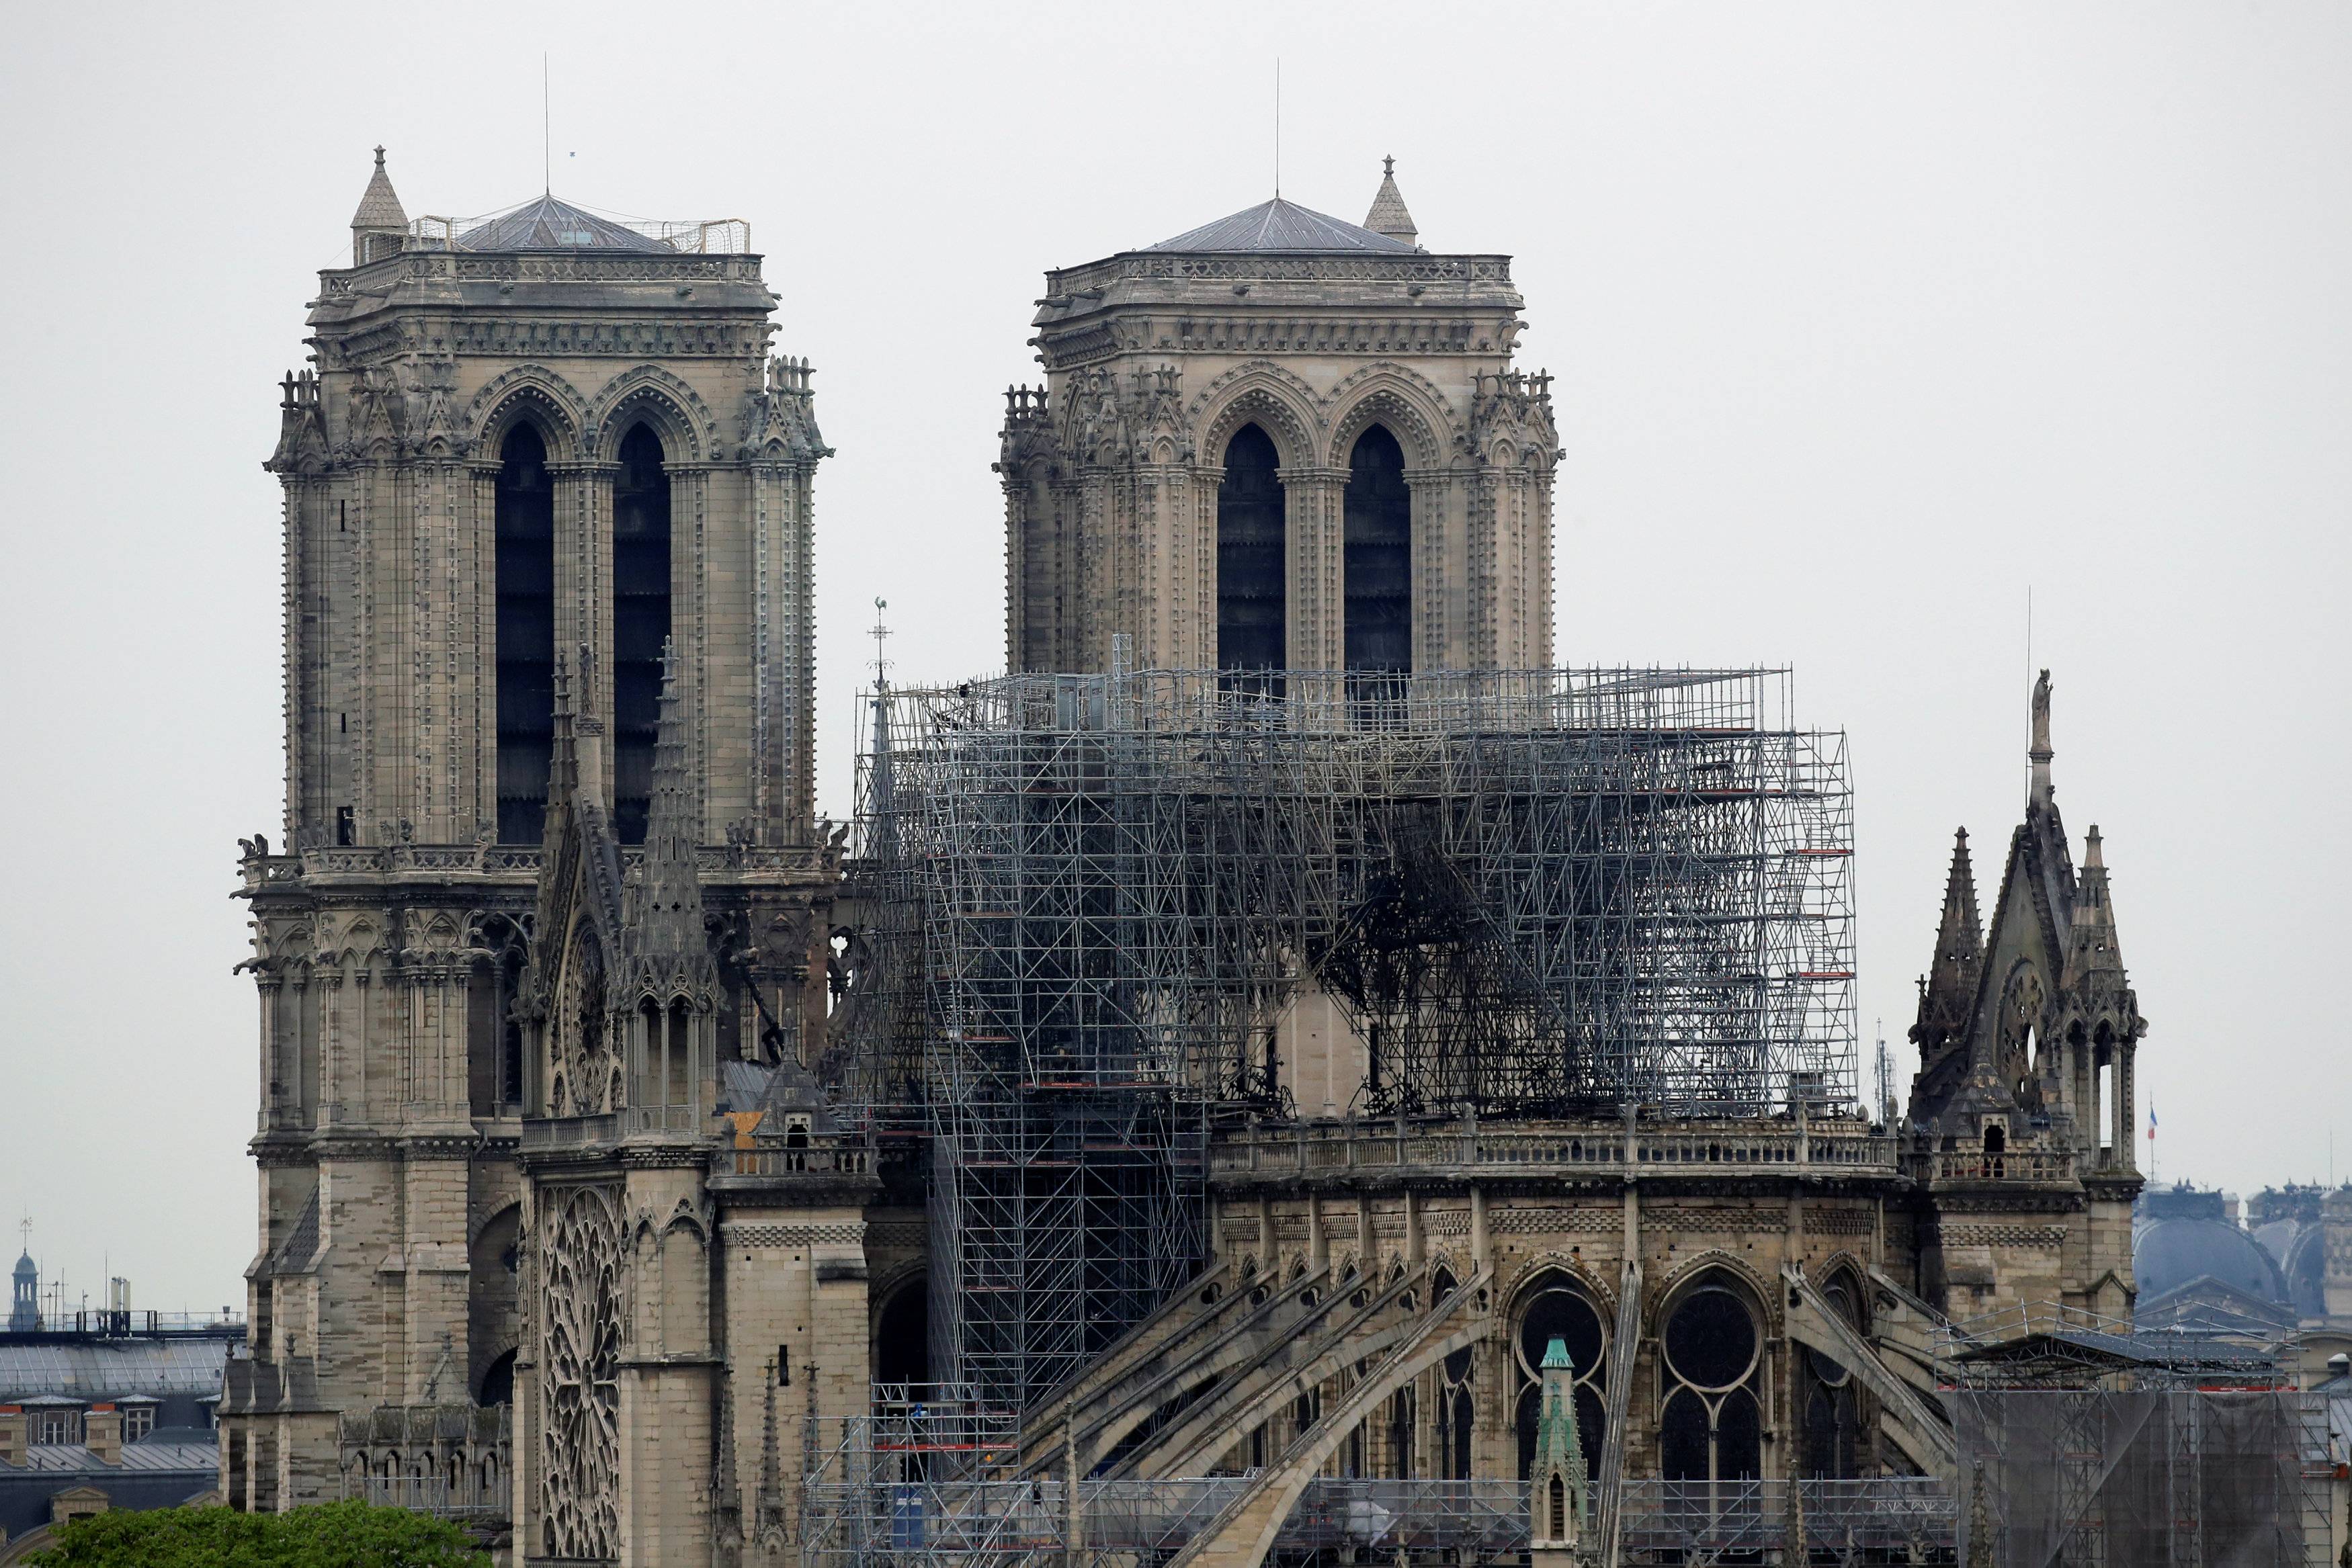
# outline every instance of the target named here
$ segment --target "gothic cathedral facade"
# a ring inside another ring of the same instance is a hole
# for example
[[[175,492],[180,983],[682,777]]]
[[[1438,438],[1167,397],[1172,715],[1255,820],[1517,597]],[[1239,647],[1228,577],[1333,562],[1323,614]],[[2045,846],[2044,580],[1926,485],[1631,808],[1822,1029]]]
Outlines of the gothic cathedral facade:
[[[248,1270],[251,1354],[232,1366],[222,1408],[223,1495],[240,1507],[274,1510],[353,1491],[406,1500],[425,1488],[544,1496],[562,1513],[580,1487],[556,1466],[613,1462],[617,1402],[709,1399],[709,1326],[661,1318],[616,1330],[608,1312],[583,1343],[548,1312],[596,1271],[641,1266],[627,1218],[660,1207],[651,1266],[681,1281],[680,1236],[702,1255],[714,1239],[699,1179],[680,1209],[673,1144],[700,1145],[730,1069],[774,1067],[823,1028],[828,917],[842,846],[812,815],[811,486],[823,457],[807,364],[772,353],[772,297],[735,225],[640,232],[548,197],[474,228],[405,216],[379,154],[352,228],[352,266],[323,271],[309,319],[310,367],[286,379],[273,471],[283,487],[286,799],[282,844],[247,841],[242,868],[260,998],[259,1246]],[[591,1503],[563,1514],[567,1542],[592,1537],[614,1501],[590,1479]],[[503,1406],[570,1427],[563,1445],[481,1417]],[[556,989],[574,1001],[569,1031],[541,1021]],[[555,961],[541,957],[550,918],[562,924]],[[623,1121],[641,1144],[623,1175]]]

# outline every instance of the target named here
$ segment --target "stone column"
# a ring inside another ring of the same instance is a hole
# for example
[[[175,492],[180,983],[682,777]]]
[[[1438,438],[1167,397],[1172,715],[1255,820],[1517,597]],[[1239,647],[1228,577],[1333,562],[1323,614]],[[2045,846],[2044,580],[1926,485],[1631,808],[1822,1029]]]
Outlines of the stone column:
[[[1410,497],[1412,670],[1421,671],[1460,667],[1457,602],[1460,591],[1459,529],[1454,526],[1451,470],[1441,468],[1409,468],[1404,475]]]
[[[1491,465],[1482,461],[1469,475],[1465,525],[1465,575],[1464,580],[1465,662],[1471,667],[1496,667],[1500,660],[1498,574],[1500,568],[1497,476]]]
[[[2116,1165],[2126,1170],[2137,1170],[2137,1152],[2134,1145],[2136,1083],[2136,1047],[2131,1041],[2119,1040],[2115,1046],[2116,1071],[2113,1136]]]
[[[319,1011],[321,1058],[325,1067],[321,1120],[352,1120],[364,1114],[363,1089],[354,1076],[354,1066],[342,1039],[342,977],[338,968],[329,967],[317,971],[315,977],[320,988]]]
[[[548,465],[554,490],[555,643],[557,654],[573,672],[572,690],[583,717],[596,717],[609,732],[613,717],[611,596],[613,507],[618,463],[578,462]],[[577,672],[583,648],[593,653],[595,666],[593,694],[583,695]],[[608,804],[614,789],[610,747],[606,747],[596,786]]]
[[[1291,671],[1330,672],[1344,667],[1344,492],[1349,472],[1342,467],[1302,466],[1278,470],[1286,496],[1287,666]]]
[[[758,821],[759,842],[772,846],[794,842],[805,836],[813,798],[813,705],[814,700],[811,601],[813,583],[809,467],[803,463],[763,465],[751,471],[752,504],[749,593],[721,597],[712,576],[712,647],[746,649],[753,677],[751,731],[744,775],[751,779],[751,812]],[[730,758],[716,755],[707,758],[706,779],[730,773]]]
[[[268,1132],[282,1121],[284,1109],[279,1086],[286,1052],[278,1030],[278,1006],[281,981],[275,970],[260,970],[256,973],[260,1018],[258,1130]]]
[[[1191,584],[1180,615],[1181,625],[1177,644],[1181,659],[1177,667],[1213,669],[1218,664],[1217,621],[1217,503],[1223,475],[1221,467],[1195,463],[1189,471],[1189,563]]]
[[[470,512],[460,519],[457,549],[460,574],[456,697],[459,716],[451,742],[461,758],[461,780],[467,781],[456,810],[459,823],[472,823],[457,835],[461,841],[495,837],[497,822],[497,645],[496,486],[502,465],[490,460],[468,465]]]

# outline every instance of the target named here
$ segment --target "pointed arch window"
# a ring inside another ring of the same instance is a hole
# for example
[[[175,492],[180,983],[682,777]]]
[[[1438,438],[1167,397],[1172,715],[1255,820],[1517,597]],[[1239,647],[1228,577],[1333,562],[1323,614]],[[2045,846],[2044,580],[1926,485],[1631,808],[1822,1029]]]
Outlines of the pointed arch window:
[[[1344,653],[1347,670],[1402,674],[1412,668],[1412,627],[1411,504],[1402,449],[1387,427],[1374,423],[1355,442],[1343,500]]]
[[[1662,1339],[1664,1398],[1659,1427],[1660,1475],[1669,1482],[1707,1483],[1711,1513],[1727,1498],[1721,1484],[1758,1479],[1761,1472],[1761,1409],[1759,1393],[1763,1374],[1762,1338],[1756,1313],[1743,1295],[1711,1278],[1682,1296],[1668,1312]]]
[[[1548,1274],[1526,1299],[1514,1343],[1513,1380],[1517,1388],[1516,1423],[1518,1443],[1518,1475],[1523,1481],[1532,1470],[1541,1409],[1543,1359],[1553,1338],[1562,1340],[1573,1367],[1572,1403],[1590,1479],[1597,1479],[1606,1427],[1606,1416],[1601,1393],[1605,1385],[1608,1335],[1601,1312],[1579,1284],[1566,1275]]]
[[[652,793],[664,645],[670,634],[672,620],[671,495],[661,441],[650,426],[640,422],[622,439],[614,502],[613,643],[614,829],[621,843],[645,842]]]
[[[1228,442],[1217,507],[1217,663],[1222,669],[1279,670],[1286,667],[1286,499],[1276,449],[1267,434],[1255,423],[1244,425]]]
[[[494,500],[496,594],[496,805],[498,839],[502,843],[536,844],[542,839],[552,750],[554,651],[553,500],[544,439],[533,425],[521,422],[504,437]]]

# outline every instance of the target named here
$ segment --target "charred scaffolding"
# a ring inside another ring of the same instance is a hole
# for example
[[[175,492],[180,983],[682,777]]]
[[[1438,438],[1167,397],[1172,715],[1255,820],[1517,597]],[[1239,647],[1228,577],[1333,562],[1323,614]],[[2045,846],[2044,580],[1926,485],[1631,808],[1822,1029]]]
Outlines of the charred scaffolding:
[[[1276,1043],[1284,1012],[1310,989],[1335,998],[1364,1052],[1358,1116],[1723,1118],[1845,1106],[1853,1095],[1851,807],[1843,737],[1797,728],[1787,673],[1611,670],[1255,676],[1118,670],[1099,676],[1015,675],[948,688],[878,692],[860,803],[867,919],[830,1071],[846,1099],[916,1123],[931,1136],[933,1368],[1013,1405],[1030,1403],[1154,1307],[1201,1257],[1203,1155],[1213,1126],[1292,1114]]]

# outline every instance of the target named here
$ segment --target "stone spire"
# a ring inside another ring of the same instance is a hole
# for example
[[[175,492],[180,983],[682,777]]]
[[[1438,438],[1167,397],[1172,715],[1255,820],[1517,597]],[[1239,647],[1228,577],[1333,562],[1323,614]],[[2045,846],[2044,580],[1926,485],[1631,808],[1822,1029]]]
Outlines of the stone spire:
[[[550,793],[551,800],[568,799],[578,785],[578,763],[570,675],[563,655],[558,654],[555,666],[552,705],[552,732]]]
[[[1982,965],[1982,936],[1966,828],[1957,830],[1934,962],[1922,988],[1920,1024],[1955,1031],[1964,1027],[1977,989]]]
[[[1410,245],[1417,243],[1417,230],[1393,177],[1394,158],[1391,156],[1383,158],[1384,171],[1383,177],[1362,227]]]
[[[2084,989],[2095,976],[2111,974],[2118,988],[2122,982],[2123,969],[2100,831],[2095,823],[2087,832],[2084,861],[2080,870],[2074,904],[2063,980],[2066,987]]]
[[[706,952],[702,901],[697,866],[698,818],[685,723],[677,689],[674,642],[666,639],[653,779],[637,915],[632,924],[640,952],[649,956],[700,959]]]
[[[1535,1449],[1530,1466],[1528,1503],[1533,1568],[1548,1568],[1579,1560],[1588,1507],[1588,1467],[1582,1452],[1574,1400],[1574,1366],[1562,1337],[1550,1338],[1540,1367],[1541,1391]]]
[[[398,250],[408,224],[404,208],[392,185],[385,168],[385,148],[376,146],[374,170],[351,224],[352,237],[352,263],[355,267]],[[380,240],[371,247],[371,236],[391,235],[388,246]]]

